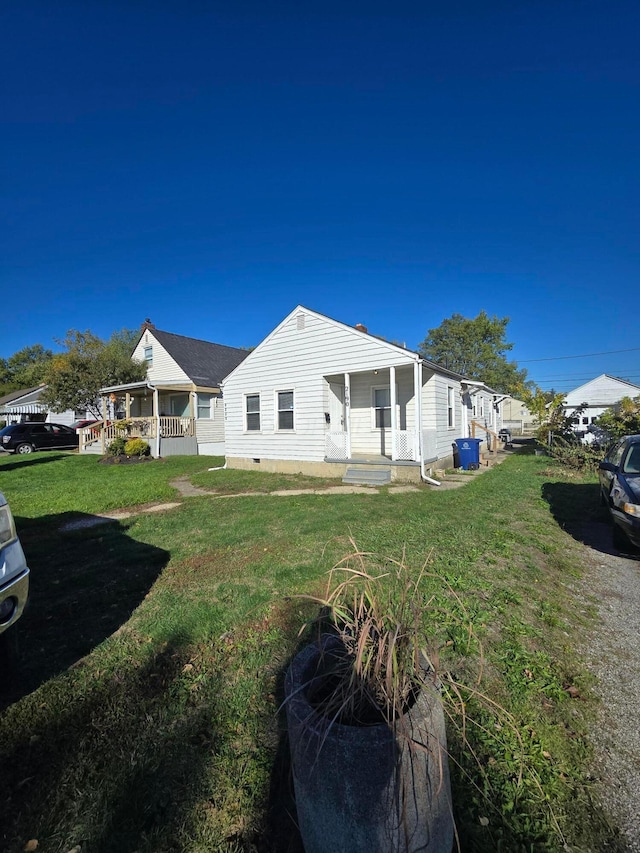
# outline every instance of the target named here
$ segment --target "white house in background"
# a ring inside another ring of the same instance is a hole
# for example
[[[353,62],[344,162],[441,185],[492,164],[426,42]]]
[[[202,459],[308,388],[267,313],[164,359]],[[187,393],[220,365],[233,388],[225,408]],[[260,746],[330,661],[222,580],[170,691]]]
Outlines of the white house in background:
[[[147,320],[142,326],[140,338],[132,354],[132,359],[145,361],[147,365],[147,378],[141,382],[103,388],[100,392],[103,400],[103,422],[81,431],[80,452],[103,453],[115,436],[141,437],[148,441],[153,456],[188,455],[223,455],[225,451],[224,418],[221,389],[221,380],[247,357],[249,351],[158,330]],[[127,421],[126,431],[117,428],[109,417],[114,411],[116,417]]]
[[[584,430],[609,408],[625,397],[635,398],[640,395],[640,386],[627,381],[605,374],[603,374],[567,393],[564,403],[567,414],[574,413],[584,405],[583,410],[577,414],[578,421],[573,427],[578,431]]]
[[[349,326],[299,305],[224,380],[226,455],[228,467],[283,472],[300,472],[321,476],[343,476],[366,469],[370,473],[363,477],[372,481],[376,472],[385,480],[417,479],[452,464],[453,440],[471,435],[474,410],[477,423],[497,433],[500,424],[492,390],[424,359],[420,355],[368,333],[363,325]]]
[[[0,398],[0,419],[8,423],[17,422],[44,422],[57,423],[70,426],[74,421],[91,417],[85,410],[77,411],[69,410],[59,413],[53,412],[48,406],[41,402],[41,396],[47,385],[42,384],[37,386],[12,392]]]

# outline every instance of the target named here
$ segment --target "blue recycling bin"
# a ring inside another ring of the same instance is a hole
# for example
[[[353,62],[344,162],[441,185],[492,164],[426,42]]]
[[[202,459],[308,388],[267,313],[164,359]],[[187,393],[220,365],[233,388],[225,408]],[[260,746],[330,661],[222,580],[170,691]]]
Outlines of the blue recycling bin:
[[[461,438],[454,441],[457,447],[460,460],[460,466],[465,470],[475,470],[479,468],[480,458],[480,449],[481,439],[473,438]]]

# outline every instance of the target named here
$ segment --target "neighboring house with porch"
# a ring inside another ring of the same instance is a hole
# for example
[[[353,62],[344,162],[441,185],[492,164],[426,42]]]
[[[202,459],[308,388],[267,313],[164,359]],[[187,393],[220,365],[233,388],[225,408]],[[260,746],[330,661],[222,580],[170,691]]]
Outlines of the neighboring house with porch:
[[[224,414],[220,385],[223,378],[246,358],[249,351],[157,330],[148,320],[142,327],[140,338],[132,354],[132,359],[146,361],[147,375],[145,381],[103,388],[100,392],[103,402],[103,422],[81,431],[80,451],[104,453],[115,436],[141,437],[150,443],[152,456],[189,455],[221,455],[225,453]],[[115,426],[114,420],[125,420],[125,428]]]
[[[575,414],[576,420],[573,427],[577,431],[584,431],[602,414],[625,397],[634,399],[640,395],[640,386],[607,374],[602,374],[597,377],[569,392],[566,396],[564,402],[565,410],[568,415]]]
[[[76,412],[70,409],[60,413],[53,412],[47,405],[41,402],[41,396],[47,386],[42,384],[35,387],[14,391],[0,398],[0,421],[6,421],[7,424],[23,422],[52,422],[69,426],[75,421],[89,417],[85,411]]]
[[[471,435],[473,430],[497,432],[500,424],[492,390],[422,358],[419,354],[370,334],[363,325],[349,326],[298,305],[223,382],[226,418],[226,458],[228,467],[283,472],[299,472],[322,476],[343,476],[358,481],[418,480],[453,464],[453,441]],[[474,407],[478,426],[472,424]]]

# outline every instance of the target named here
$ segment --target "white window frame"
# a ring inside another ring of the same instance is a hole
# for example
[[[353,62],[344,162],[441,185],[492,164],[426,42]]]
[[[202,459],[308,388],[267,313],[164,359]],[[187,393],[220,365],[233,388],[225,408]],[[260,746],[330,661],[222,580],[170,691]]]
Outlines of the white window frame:
[[[290,433],[295,431],[296,424],[295,407],[295,400],[296,396],[294,388],[275,389],[274,394],[275,426],[275,432],[283,432]],[[280,408],[280,394],[292,394],[292,403],[291,408]],[[280,417],[281,413],[285,414],[291,412],[292,421],[291,426],[280,426]]]
[[[261,396],[259,392],[254,392],[250,393],[244,394],[243,401],[243,410],[244,432],[253,434],[262,432],[262,413]],[[249,415],[258,415],[258,429],[253,429],[249,428]],[[248,409],[248,402],[250,398],[257,398],[258,402],[258,410],[250,412]]]
[[[455,413],[455,390],[453,386],[447,386],[447,417],[448,429],[455,429],[456,424]]]
[[[153,345],[146,345],[143,350],[144,356],[144,360],[148,366],[153,366]]]
[[[197,392],[196,413],[196,417],[198,420],[209,419],[213,418],[212,411],[212,404],[214,397],[213,393]],[[203,397],[208,397],[208,407],[207,405],[208,414],[204,415],[200,415],[200,410],[205,408],[205,406],[201,404],[201,398],[205,398]]]
[[[379,385],[371,387],[371,427],[373,431],[386,430],[390,430],[392,421],[391,414],[391,387],[388,383],[387,385]],[[376,406],[376,391],[388,391],[389,405],[387,406]],[[384,425],[380,426],[377,423],[377,411],[389,411],[389,426]]]

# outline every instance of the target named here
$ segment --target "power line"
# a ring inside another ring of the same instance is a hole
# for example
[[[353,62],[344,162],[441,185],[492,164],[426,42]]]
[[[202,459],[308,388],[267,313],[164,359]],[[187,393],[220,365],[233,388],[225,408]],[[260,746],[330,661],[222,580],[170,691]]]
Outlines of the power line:
[[[519,360],[517,364],[563,360],[583,358],[590,357],[629,352],[640,351],[640,347],[634,348],[610,351],[591,353],[580,355],[565,356],[523,360]]]

